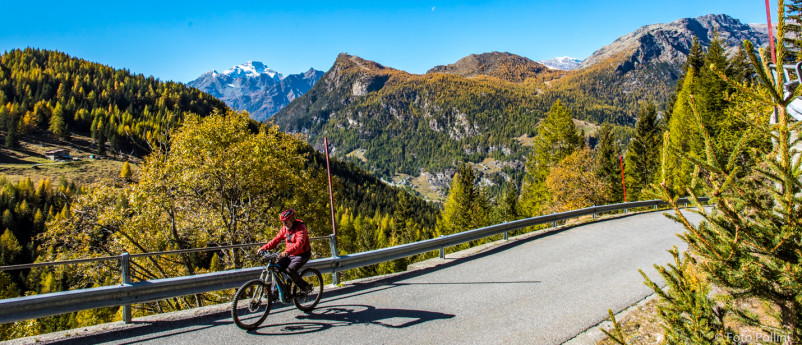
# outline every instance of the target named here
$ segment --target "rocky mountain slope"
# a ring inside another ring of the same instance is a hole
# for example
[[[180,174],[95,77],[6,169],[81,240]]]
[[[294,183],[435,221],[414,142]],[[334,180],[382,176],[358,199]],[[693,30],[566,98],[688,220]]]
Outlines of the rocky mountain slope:
[[[693,37],[697,37],[703,46],[708,46],[716,30],[727,47],[737,47],[745,40],[751,40],[757,47],[768,43],[768,37],[764,26],[745,24],[736,19],[724,14],[715,15],[711,14],[695,18],[685,18],[666,24],[655,24],[644,26],[629,34],[622,36],[610,44],[596,51],[579,65],[579,69],[587,68],[608,59],[623,55],[623,59],[617,68],[623,72],[654,63],[666,63],[674,65],[680,65],[684,63],[691,46]]]
[[[191,81],[187,85],[208,93],[223,101],[229,106],[235,109],[248,111],[252,118],[259,121],[268,119],[279,110],[308,91],[322,75],[323,71],[318,71],[310,68],[307,72],[285,76],[269,68],[259,61],[251,61],[244,64],[236,66],[221,73],[210,71]]]

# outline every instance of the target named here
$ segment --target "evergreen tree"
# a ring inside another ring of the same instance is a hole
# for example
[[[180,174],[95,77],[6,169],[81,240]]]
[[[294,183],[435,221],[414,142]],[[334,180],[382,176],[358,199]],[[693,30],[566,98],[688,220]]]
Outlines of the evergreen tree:
[[[786,33],[782,41],[784,45],[788,50],[788,62],[802,61],[802,0],[790,0],[786,5]]]
[[[450,190],[437,223],[436,235],[446,235],[469,230],[484,225],[487,206],[486,200],[479,189],[475,184],[476,176],[471,166],[467,164],[462,163],[452,180]]]
[[[17,239],[14,235],[9,229],[5,229],[5,231],[0,237],[0,266],[6,265],[17,264],[17,259],[22,253],[22,248]]]
[[[492,223],[497,224],[510,221],[518,220],[521,217],[518,203],[519,193],[513,184],[507,184],[495,203],[492,216]]]
[[[702,125],[714,140],[713,145],[725,151],[731,151],[738,141],[745,126],[730,125],[730,133],[726,132],[729,108],[732,104],[727,95],[735,89],[720,77],[718,73],[729,73],[728,77],[732,78],[732,74],[737,74],[735,69],[731,69],[717,31],[703,59],[703,65],[696,71],[692,68],[688,69],[679,93],[668,126],[671,151],[698,158],[705,157],[705,146],[703,137],[697,126],[694,111],[698,112]],[[667,162],[667,174],[666,181],[668,188],[680,195],[686,195],[687,188],[691,186],[693,166],[689,160],[680,160],[676,155]],[[729,156],[723,156],[719,159],[725,159]]]
[[[697,180],[701,195],[711,196],[712,209],[697,207],[704,221],[692,223],[680,209],[676,202],[677,194],[665,184],[666,164],[671,159],[667,152],[672,149],[668,140],[664,144],[662,183],[655,188],[655,194],[675,208],[673,218],[688,230],[682,236],[695,256],[700,258],[698,267],[721,291],[714,299],[726,301],[723,312],[731,313],[766,332],[783,338],[783,344],[802,344],[802,240],[802,200],[799,196],[802,189],[802,172],[799,168],[799,137],[800,125],[787,114],[786,107],[794,98],[784,99],[783,86],[771,82],[771,72],[764,60],[760,61],[754,54],[751,42],[746,41],[744,45],[762,82],[750,88],[735,84],[730,84],[740,91],[734,109],[754,131],[771,134],[772,144],[770,152],[756,150],[758,169],[743,177],[744,166],[738,163],[739,152],[749,150],[744,146],[749,134],[745,132],[731,153],[716,147],[711,132],[706,127],[702,112],[693,107],[694,124],[701,135],[706,149],[701,157],[679,154],[679,158],[691,162],[695,170],[705,177]],[[768,302],[771,316],[762,317],[750,312],[747,301]],[[770,105],[777,119],[777,124],[768,124],[765,105]],[[672,327],[681,325],[682,319],[676,320],[671,316],[662,318]],[[783,18],[780,14],[777,35],[782,37],[784,28]],[[777,54],[782,59],[785,47],[778,45]],[[701,340],[696,343],[713,343]],[[782,14],[782,0],[779,7]]]
[[[522,212],[533,216],[539,214],[550,200],[545,183],[549,170],[570,154],[580,146],[580,139],[575,126],[572,113],[562,105],[561,101],[557,100],[552,106],[547,115],[538,125],[537,132],[533,142],[533,152],[528,158],[526,164],[526,174],[521,199]]]
[[[131,180],[132,174],[130,166],[129,161],[125,161],[121,169],[120,176],[122,178],[127,181]]]
[[[665,183],[673,192],[684,196],[686,188],[690,186],[692,167],[691,163],[685,160],[679,160],[674,152],[681,152],[686,153],[697,152],[701,152],[703,148],[701,144],[702,140],[694,125],[690,102],[693,84],[695,81],[695,73],[691,69],[684,78],[682,88],[678,95],[668,127],[668,135],[669,145],[673,150],[666,152],[660,151],[672,157],[666,161],[664,169],[666,170]]]
[[[599,143],[596,148],[595,167],[595,174],[609,192],[609,200],[603,200],[607,203],[615,203],[624,201],[624,193],[621,178],[621,173],[620,154],[619,147],[616,143],[612,131],[612,125],[608,124],[604,124],[600,130]]]
[[[696,36],[694,36],[692,41],[692,45],[689,51],[684,68],[686,74],[691,70],[697,73],[701,69],[704,64],[705,54],[704,49]]]
[[[639,110],[635,136],[629,145],[626,156],[625,163],[625,171],[629,201],[641,200],[642,191],[650,185],[654,180],[660,164],[658,157],[660,150],[660,141],[662,138],[662,132],[657,117],[657,112],[653,103],[649,103],[642,106]]]
[[[52,134],[57,137],[61,139],[66,139],[69,135],[66,122],[65,122],[63,109],[60,103],[58,103],[51,116],[49,124],[49,129]]]
[[[5,146],[9,148],[13,148],[17,146],[18,145],[17,132],[17,128],[15,124],[12,123],[8,125],[5,138]]]

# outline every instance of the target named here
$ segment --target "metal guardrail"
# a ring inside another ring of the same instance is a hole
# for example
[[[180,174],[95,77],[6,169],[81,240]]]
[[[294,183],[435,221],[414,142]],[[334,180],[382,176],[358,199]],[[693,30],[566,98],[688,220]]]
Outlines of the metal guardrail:
[[[50,262],[46,262],[12,265],[0,266],[0,271],[7,271],[32,268],[41,267],[45,267],[83,263],[102,261],[108,261],[123,260],[121,256],[112,256],[89,258]],[[129,258],[159,256],[181,254],[215,251],[229,249],[244,248],[264,245],[264,243],[250,243],[248,244],[242,244],[200,248],[187,249],[170,251],[142,253],[128,254]],[[320,237],[313,237],[309,240],[329,240],[331,236],[322,236]]]
[[[132,283],[128,282],[119,285],[68,291],[0,300],[0,324],[90,309],[144,303],[170,298],[235,288],[249,280],[258,278],[263,267],[242,269]],[[659,200],[651,200],[599,206],[541,216],[494,225],[422,241],[369,251],[309,261],[304,267],[313,267],[324,273],[332,273],[380,263],[428,252],[439,250],[460,244],[537,225],[553,223],[573,218],[600,213],[646,207],[655,207],[667,204]],[[677,201],[687,205],[690,201],[684,198]],[[700,202],[706,202],[709,198],[700,198]]]

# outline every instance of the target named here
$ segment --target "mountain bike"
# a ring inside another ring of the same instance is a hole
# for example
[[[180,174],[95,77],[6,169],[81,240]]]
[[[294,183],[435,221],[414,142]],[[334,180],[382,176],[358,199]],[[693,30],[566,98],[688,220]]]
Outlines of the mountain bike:
[[[321,273],[313,268],[303,269],[300,273],[301,278],[312,286],[312,290],[307,293],[293,283],[289,277],[277,263],[280,253],[267,251],[260,256],[262,260],[268,262],[259,279],[255,279],[247,282],[238,289],[234,298],[231,311],[232,317],[238,327],[247,330],[251,330],[259,326],[269,314],[273,301],[279,301],[285,304],[293,303],[300,310],[306,313],[311,312],[320,301],[323,291],[323,281]]]

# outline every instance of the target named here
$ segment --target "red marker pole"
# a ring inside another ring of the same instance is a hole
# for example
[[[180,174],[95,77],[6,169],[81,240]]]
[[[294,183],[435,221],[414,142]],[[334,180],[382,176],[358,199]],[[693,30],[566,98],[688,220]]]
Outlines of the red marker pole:
[[[329,148],[328,139],[324,137],[325,154],[327,166],[327,170],[329,189],[330,199],[330,203],[332,222],[332,234],[336,240],[336,224],[335,220],[336,220],[334,204],[333,199],[333,189],[332,184],[330,163],[329,156]]]
[[[624,167],[622,155],[619,155],[620,163],[621,167],[621,171],[622,183],[624,195],[624,202],[627,202],[626,192],[626,188],[624,174]]]
[[[766,12],[768,24],[768,31],[769,41],[771,56],[772,63],[777,64],[776,60],[774,39],[773,28],[772,24],[771,17],[770,5],[769,0],[765,0]]]

